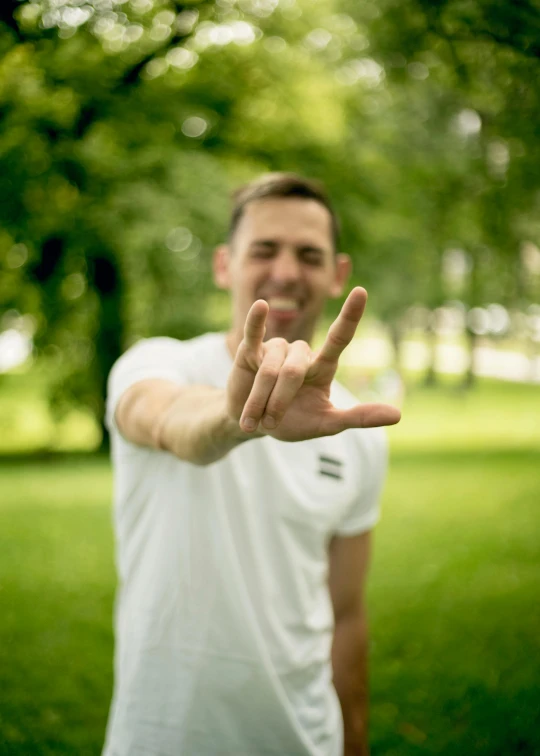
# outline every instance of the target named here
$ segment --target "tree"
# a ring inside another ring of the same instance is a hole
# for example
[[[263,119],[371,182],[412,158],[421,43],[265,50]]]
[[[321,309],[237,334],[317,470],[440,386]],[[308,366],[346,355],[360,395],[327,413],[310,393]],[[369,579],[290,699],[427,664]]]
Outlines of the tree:
[[[260,170],[293,169],[325,180],[343,220],[343,246],[354,258],[355,280],[370,287],[370,307],[389,322],[398,346],[406,312],[416,302],[435,310],[450,296],[442,271],[448,248],[462,247],[473,265],[469,286],[460,293],[469,308],[490,300],[527,305],[536,290],[523,283],[522,245],[538,243],[537,213],[540,149],[535,131],[539,118],[538,61],[538,16],[532,3],[406,2],[357,3],[350,0],[228,0],[179,3],[168,0],[23,1],[5,3],[0,13],[0,161],[1,259],[5,274],[0,292],[3,308],[34,315],[37,362],[54,361],[57,405],[81,402],[101,418],[106,377],[114,358],[135,338],[163,333],[185,338],[224,324],[227,306],[208,284],[211,249],[225,232],[228,190]]]

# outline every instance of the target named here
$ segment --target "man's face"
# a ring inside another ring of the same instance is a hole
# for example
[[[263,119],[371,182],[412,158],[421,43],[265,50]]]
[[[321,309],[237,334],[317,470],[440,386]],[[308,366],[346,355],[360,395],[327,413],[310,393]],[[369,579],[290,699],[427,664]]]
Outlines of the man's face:
[[[233,328],[237,341],[241,339],[247,314],[252,304],[258,299],[265,299],[270,307],[266,323],[266,339],[280,336],[291,342],[298,339],[311,340],[317,319],[322,312],[327,298],[340,296],[351,264],[347,256],[334,254],[331,219],[329,211],[317,201],[303,198],[266,198],[248,203],[230,245],[219,249],[216,258],[215,275],[218,285],[231,291],[233,312]]]

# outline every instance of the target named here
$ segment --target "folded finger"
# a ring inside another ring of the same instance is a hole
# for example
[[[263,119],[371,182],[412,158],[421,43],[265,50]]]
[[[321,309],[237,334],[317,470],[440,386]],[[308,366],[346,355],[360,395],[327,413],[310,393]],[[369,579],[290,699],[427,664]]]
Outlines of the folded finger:
[[[283,339],[275,339],[267,343],[265,353],[254,380],[252,389],[245,404],[240,421],[240,425],[244,431],[251,432],[256,429],[264,413],[268,400],[277,381],[278,376],[287,354],[287,342]]]
[[[296,341],[291,344],[275,385],[268,400],[262,423],[265,428],[272,429],[278,426],[290,405],[303,384],[310,362],[311,351],[309,345],[303,341]]]

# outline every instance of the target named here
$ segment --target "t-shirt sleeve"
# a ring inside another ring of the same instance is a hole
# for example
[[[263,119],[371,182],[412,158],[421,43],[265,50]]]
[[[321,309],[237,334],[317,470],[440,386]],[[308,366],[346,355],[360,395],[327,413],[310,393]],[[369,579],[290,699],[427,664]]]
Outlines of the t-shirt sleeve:
[[[109,375],[108,381],[105,422],[109,430],[116,428],[114,416],[119,400],[128,388],[141,380],[158,378],[173,381],[180,384],[189,382],[186,350],[183,342],[168,338],[154,338],[140,341],[121,356],[114,365]]]
[[[336,535],[350,536],[357,535],[373,528],[380,519],[380,499],[387,470],[388,452],[386,434],[382,428],[359,431],[363,436],[354,438],[358,445],[359,479],[359,491],[336,529]]]

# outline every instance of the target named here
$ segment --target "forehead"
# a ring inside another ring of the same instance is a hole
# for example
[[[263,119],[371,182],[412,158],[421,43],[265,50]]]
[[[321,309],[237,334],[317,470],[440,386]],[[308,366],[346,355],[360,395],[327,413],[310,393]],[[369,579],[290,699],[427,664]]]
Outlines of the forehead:
[[[280,241],[300,245],[311,244],[323,247],[333,248],[332,224],[330,212],[317,200],[293,197],[286,198],[264,198],[252,201],[247,204],[237,228],[237,236],[241,242],[248,244],[258,239]]]

